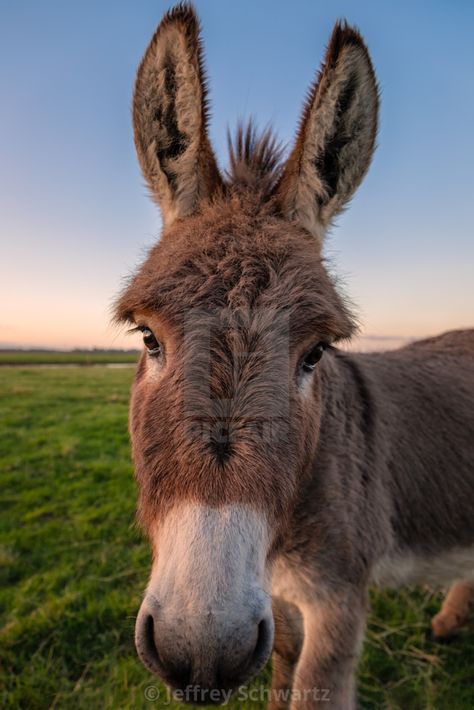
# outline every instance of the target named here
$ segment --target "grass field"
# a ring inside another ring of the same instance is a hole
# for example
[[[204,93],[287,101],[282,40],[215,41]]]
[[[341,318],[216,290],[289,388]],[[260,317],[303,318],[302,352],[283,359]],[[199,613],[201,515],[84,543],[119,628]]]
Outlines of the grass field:
[[[134,491],[127,439],[127,398],[133,371],[98,368],[46,369],[0,368],[1,481],[0,612],[0,708],[50,709],[131,710],[166,707],[166,698],[151,703],[155,688],[160,688],[137,661],[133,646],[133,625],[149,566],[149,551],[134,526]],[[372,594],[372,613],[360,671],[359,692],[363,708],[461,710],[474,708],[474,631],[472,626],[450,645],[437,645],[426,638],[430,617],[438,609],[439,597],[426,589],[409,592],[382,592]],[[263,704],[249,702],[238,705],[245,710],[263,708]],[[266,683],[268,672],[257,683]]]

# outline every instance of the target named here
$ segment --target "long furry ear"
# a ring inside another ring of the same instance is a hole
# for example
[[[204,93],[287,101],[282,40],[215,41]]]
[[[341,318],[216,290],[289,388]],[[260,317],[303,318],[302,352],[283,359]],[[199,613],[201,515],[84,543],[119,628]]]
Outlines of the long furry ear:
[[[173,8],[164,16],[149,45],[138,69],[133,102],[133,118],[135,143],[140,164],[154,200],[159,204],[166,225],[193,213],[201,200],[205,199],[222,186],[222,181],[207,133],[208,118],[205,79],[198,19],[191,5],[182,3]]]
[[[303,112],[295,145],[289,157],[276,190],[277,198],[288,218],[299,221],[307,230],[320,238],[331,219],[342,209],[360,183],[369,166],[374,149],[378,119],[378,91],[375,75],[367,49],[359,33],[344,23],[337,23],[332,34],[323,66],[310,90]]]

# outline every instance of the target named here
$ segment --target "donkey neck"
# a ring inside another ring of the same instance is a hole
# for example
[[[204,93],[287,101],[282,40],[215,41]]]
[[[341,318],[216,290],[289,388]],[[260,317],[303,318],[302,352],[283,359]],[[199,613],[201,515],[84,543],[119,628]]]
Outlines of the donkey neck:
[[[409,348],[390,353],[354,354],[331,350],[322,359],[320,380],[322,416],[317,449],[296,510],[295,528],[303,528],[309,518],[320,520],[321,531],[325,534],[337,518],[337,539],[329,542],[356,548],[365,557],[375,558],[389,550],[411,550],[415,554],[434,555],[458,545],[466,546],[474,543],[474,522],[471,511],[472,465],[465,452],[469,450],[469,438],[474,435],[473,418],[468,409],[467,395],[454,373],[468,369],[468,360],[460,355],[455,366],[447,366],[446,358]],[[442,437],[449,437],[450,446],[437,446]],[[361,539],[354,540],[355,529]]]

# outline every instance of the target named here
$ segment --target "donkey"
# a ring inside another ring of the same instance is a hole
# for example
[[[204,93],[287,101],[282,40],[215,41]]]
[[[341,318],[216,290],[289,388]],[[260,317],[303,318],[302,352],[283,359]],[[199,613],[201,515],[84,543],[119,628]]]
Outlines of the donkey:
[[[136,649],[145,666],[191,703],[219,703],[263,669],[273,649],[273,682],[269,708],[313,708],[326,698],[339,710],[355,708],[355,669],[363,638],[369,584],[454,583],[432,627],[436,636],[448,636],[465,622],[474,593],[474,330],[449,332],[387,353],[353,354],[335,347],[357,331],[354,316],[329,275],[322,254],[323,237],[334,216],[344,208],[369,167],[377,131],[378,91],[372,63],[361,35],[342,21],[335,25],[320,73],[309,92],[294,146],[286,162],[271,132],[240,126],[230,145],[230,168],[224,175],[219,169],[207,134],[208,104],[198,20],[192,6],[182,3],[164,15],[138,69],[133,104],[134,137],[142,172],[163,216],[162,236],[116,302],[116,317],[142,333],[144,344],[131,395],[130,430],[139,497],[137,515],[151,543],[154,564],[136,623]]]

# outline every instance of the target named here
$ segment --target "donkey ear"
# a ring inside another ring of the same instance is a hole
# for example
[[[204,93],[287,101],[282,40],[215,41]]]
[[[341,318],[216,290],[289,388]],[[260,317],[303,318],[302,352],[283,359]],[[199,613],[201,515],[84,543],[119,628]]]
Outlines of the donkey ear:
[[[140,64],[137,75],[133,103],[133,118],[135,143],[140,164],[154,200],[159,204],[166,225],[191,214],[196,210],[200,201],[207,198],[223,184],[207,134],[208,117],[205,80],[198,18],[189,4],[179,4],[165,15],[157,29]]]
[[[295,145],[284,168],[278,185],[276,189],[278,200],[288,218],[297,220],[319,239],[330,221],[344,206],[360,183],[369,166],[374,149],[378,116],[378,91],[375,75],[367,49],[359,33],[342,23],[337,23],[333,31],[323,66],[314,84],[311,88],[303,112]]]

